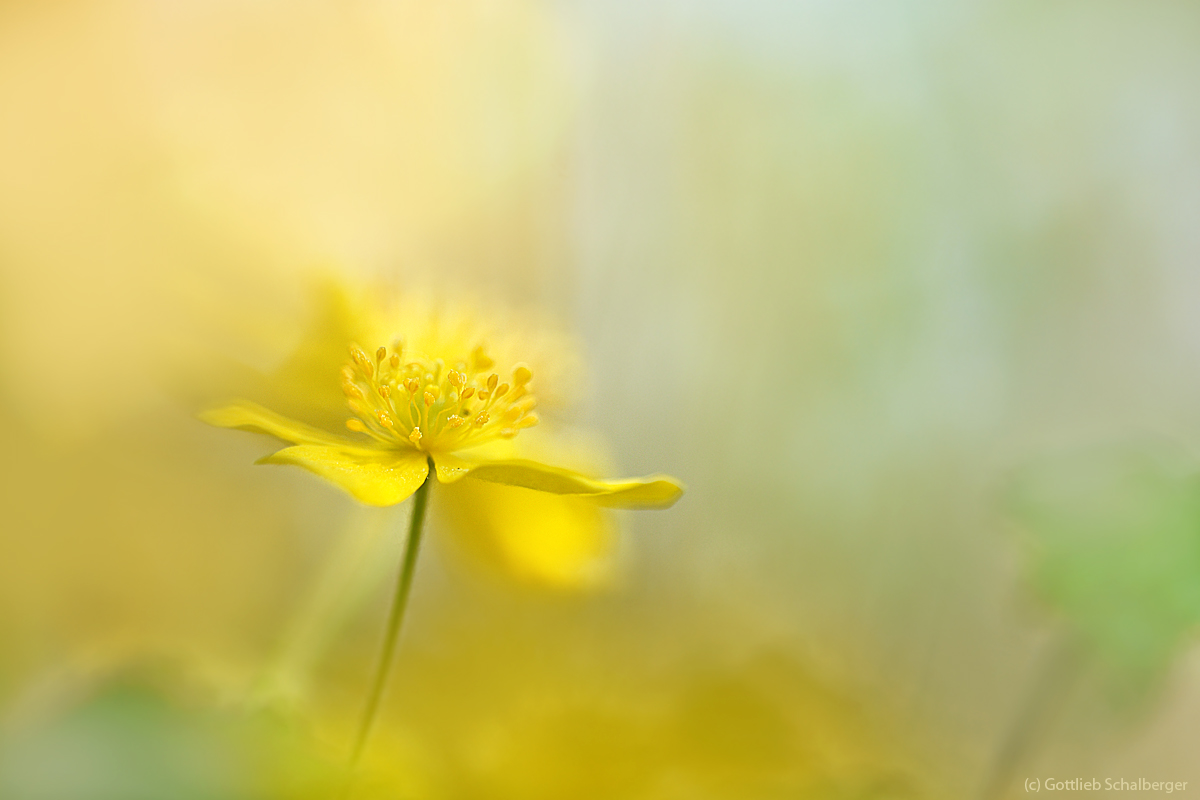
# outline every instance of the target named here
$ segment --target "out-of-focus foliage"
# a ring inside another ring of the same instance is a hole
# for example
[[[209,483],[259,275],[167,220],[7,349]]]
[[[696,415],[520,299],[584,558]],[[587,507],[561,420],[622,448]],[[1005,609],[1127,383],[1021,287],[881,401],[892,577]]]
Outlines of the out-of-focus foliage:
[[[1109,448],[1049,461],[1024,469],[1013,490],[1013,511],[1028,533],[1031,581],[1041,597],[1105,658],[1138,682],[1157,677],[1200,624],[1200,476],[1193,461],[1170,449]]]
[[[835,678],[821,678],[786,650],[763,651],[740,658],[712,652],[700,630],[676,630],[669,641],[662,641],[656,625],[635,625],[610,601],[590,601],[566,611],[541,602],[516,602],[484,590],[446,616],[432,611],[432,620],[413,617],[414,628],[432,626],[454,633],[428,649],[416,638],[397,674],[398,682],[387,717],[391,722],[366,759],[384,785],[406,786],[413,795],[473,798],[642,797],[842,797],[901,798],[925,796],[929,781],[916,767],[907,731],[895,727],[863,697],[847,692]],[[590,630],[578,627],[580,617],[593,620]]]
[[[167,797],[183,800],[251,800],[255,798],[314,798],[337,789],[337,772],[327,763],[297,747],[297,737],[276,720],[255,719],[175,702],[134,679],[125,678],[92,689],[77,704],[27,727],[19,737],[7,736],[0,754],[0,792],[6,797],[46,800],[160,800]]]

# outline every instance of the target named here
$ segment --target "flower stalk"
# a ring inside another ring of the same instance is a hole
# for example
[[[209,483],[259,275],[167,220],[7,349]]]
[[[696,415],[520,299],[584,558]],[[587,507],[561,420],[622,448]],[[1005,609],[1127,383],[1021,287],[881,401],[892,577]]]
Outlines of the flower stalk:
[[[429,474],[414,494],[414,503],[404,550],[402,564],[386,626],[384,639],[375,674],[350,756],[350,766],[352,770],[356,767],[364,751],[374,724],[391,669],[408,601],[422,536],[428,496],[435,472],[430,462]]]

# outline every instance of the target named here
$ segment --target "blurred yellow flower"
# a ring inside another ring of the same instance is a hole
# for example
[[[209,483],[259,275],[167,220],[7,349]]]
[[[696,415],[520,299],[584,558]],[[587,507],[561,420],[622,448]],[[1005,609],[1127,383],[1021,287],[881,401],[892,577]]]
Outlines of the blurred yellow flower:
[[[411,496],[433,471],[440,483],[453,484],[464,479],[580,498],[605,506],[625,508],[665,508],[673,504],[684,491],[677,479],[662,475],[622,480],[598,480],[568,469],[517,456],[509,443],[522,431],[538,424],[532,370],[525,362],[513,361],[501,370],[480,333],[481,328],[462,316],[425,313],[397,320],[417,327],[395,332],[370,352],[357,343],[348,343],[348,357],[339,378],[352,415],[344,424],[354,436],[335,434],[277,413],[255,403],[242,401],[201,414],[203,420],[216,426],[245,429],[275,436],[293,444],[264,458],[260,463],[298,465],[336,484],[362,502],[377,506],[395,505]]]

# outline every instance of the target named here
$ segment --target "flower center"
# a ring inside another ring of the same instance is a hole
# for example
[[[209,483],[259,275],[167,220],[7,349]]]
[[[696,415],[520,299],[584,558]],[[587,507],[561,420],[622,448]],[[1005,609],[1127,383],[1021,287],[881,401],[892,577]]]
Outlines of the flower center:
[[[350,430],[366,433],[386,444],[412,447],[425,452],[450,452],[497,438],[513,438],[520,430],[537,425],[538,419],[532,411],[537,402],[527,387],[533,375],[528,367],[520,362],[511,368],[511,379],[502,383],[498,373],[491,371],[494,363],[482,345],[475,347],[469,356],[449,363],[410,352],[406,358],[403,341],[396,341],[391,352],[380,346],[372,357],[356,344],[350,347],[351,361],[342,369],[342,387],[352,411],[358,416],[345,422]]]

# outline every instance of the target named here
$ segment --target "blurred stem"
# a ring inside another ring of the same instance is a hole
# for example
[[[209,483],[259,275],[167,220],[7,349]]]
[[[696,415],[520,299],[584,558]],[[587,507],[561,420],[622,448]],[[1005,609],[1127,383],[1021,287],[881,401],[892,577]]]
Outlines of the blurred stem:
[[[324,656],[349,618],[375,594],[375,590],[391,577],[391,569],[384,563],[382,550],[391,540],[384,531],[393,524],[400,513],[379,513],[380,509],[364,507],[355,510],[338,536],[334,552],[327,558],[321,577],[294,617],[270,666],[257,682],[252,699],[258,705],[269,706],[281,703],[290,704],[304,694],[315,667]]]
[[[1017,770],[1044,741],[1051,723],[1064,703],[1065,696],[1081,673],[1083,658],[1080,646],[1070,631],[1060,630],[1054,636],[1039,659],[1033,683],[1026,695],[993,762],[991,772],[980,796],[982,800],[998,800],[1005,795]]]
[[[430,459],[428,476],[414,494],[414,503],[399,576],[386,628],[385,636],[376,671],[352,751],[350,762],[351,770],[357,765],[364,750],[374,723],[391,668],[406,609],[422,535],[427,501],[430,487],[434,481],[435,467]]]

